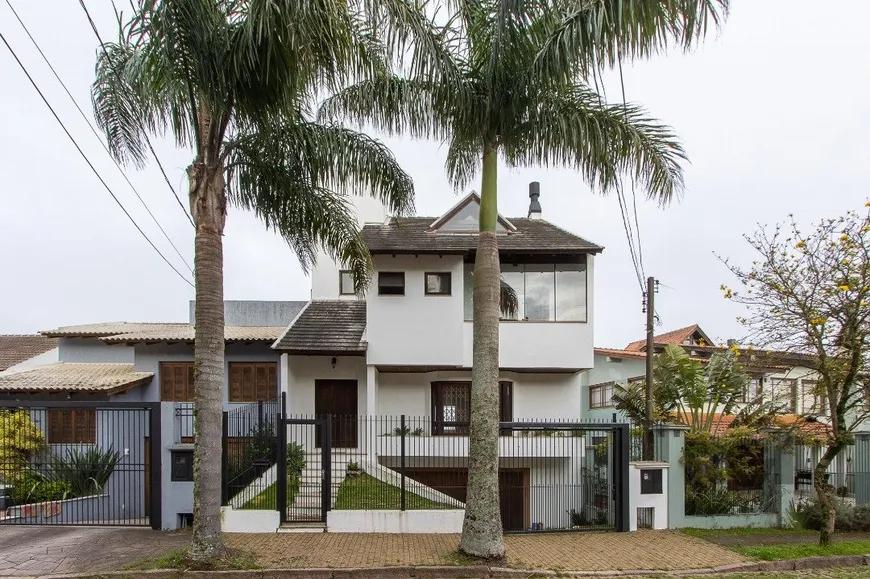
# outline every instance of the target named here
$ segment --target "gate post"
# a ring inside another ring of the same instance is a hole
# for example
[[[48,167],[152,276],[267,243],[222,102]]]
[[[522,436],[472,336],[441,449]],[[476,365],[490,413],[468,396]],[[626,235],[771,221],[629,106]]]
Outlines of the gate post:
[[[287,484],[288,480],[287,459],[287,426],[283,419],[283,412],[279,412],[276,417],[277,433],[277,442],[278,446],[276,470],[277,477],[276,498],[276,508],[279,513],[279,523],[282,524],[286,522],[287,516]]]
[[[852,470],[854,482],[853,483],[856,501],[856,505],[870,505],[870,432],[862,432],[854,434],[856,439],[854,450]]]
[[[222,482],[221,491],[222,489],[221,505],[224,506],[228,504],[229,500],[228,483],[229,485],[229,467],[228,444],[228,412],[225,410],[222,414],[222,461],[221,465],[222,471]]]
[[[685,466],[682,461],[685,447],[685,434],[688,430],[688,427],[673,425],[666,425],[657,429],[657,434],[661,440],[660,447],[663,455],[661,460],[668,463],[668,529],[683,528],[685,519]]]
[[[630,503],[629,499],[630,491],[629,469],[630,449],[630,433],[628,424],[620,424],[615,429],[614,433],[617,439],[616,452],[614,456],[615,475],[617,479],[614,483],[614,487],[618,489],[618,497],[617,510],[615,514],[617,531],[626,532],[630,530]]]
[[[405,475],[406,463],[406,415],[402,414],[400,420],[401,443],[400,444],[400,471],[401,477],[400,510],[405,512],[406,508],[406,480]]]
[[[321,459],[322,467],[322,516],[323,522],[327,522],[327,513],[331,510],[332,462],[331,457],[332,435],[332,414],[327,414],[325,422],[321,424],[325,431],[320,439],[324,441],[322,448],[322,455]]]
[[[149,428],[151,457],[150,458],[150,494],[150,521],[152,530],[162,530],[162,458],[161,403],[153,403],[148,409],[150,421]]]

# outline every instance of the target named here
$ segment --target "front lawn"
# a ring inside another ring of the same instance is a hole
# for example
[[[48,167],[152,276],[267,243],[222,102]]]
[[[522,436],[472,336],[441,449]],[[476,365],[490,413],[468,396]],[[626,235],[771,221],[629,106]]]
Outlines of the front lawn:
[[[367,474],[363,473],[356,476],[349,476],[345,478],[338,490],[333,510],[400,510],[401,496],[400,488],[385,483]],[[448,504],[435,502],[410,492],[406,490],[406,510],[435,509],[452,509],[457,507]]]
[[[242,505],[241,509],[277,510],[277,481],[260,493]],[[299,488],[299,481],[297,477],[291,476],[288,477],[287,492],[287,499],[286,504],[288,507],[292,505]]]
[[[766,561],[793,559],[816,556],[859,555],[870,553],[870,541],[845,541],[841,542],[835,542],[825,548],[817,544],[788,544],[753,546],[738,546],[732,547],[733,550],[746,556]]]

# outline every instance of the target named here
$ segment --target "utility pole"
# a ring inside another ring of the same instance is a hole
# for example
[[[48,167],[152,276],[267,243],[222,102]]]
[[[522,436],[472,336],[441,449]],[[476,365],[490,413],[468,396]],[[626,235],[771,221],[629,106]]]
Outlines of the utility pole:
[[[654,277],[648,277],[644,305],[647,316],[646,327],[646,419],[647,427],[645,435],[643,458],[647,460],[654,460],[654,435],[652,427],[654,416],[653,379],[654,335],[654,327],[655,315],[654,298],[657,282]]]

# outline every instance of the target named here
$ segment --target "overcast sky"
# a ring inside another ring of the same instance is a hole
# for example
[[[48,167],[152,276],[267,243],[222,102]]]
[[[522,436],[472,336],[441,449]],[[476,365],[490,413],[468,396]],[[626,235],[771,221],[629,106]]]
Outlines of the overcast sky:
[[[792,212],[802,223],[841,214],[866,202],[870,178],[870,76],[868,72],[870,3],[860,0],[841,1],[833,13],[808,0],[734,0],[732,13],[722,32],[690,55],[674,53],[624,69],[626,96],[678,130],[690,157],[685,198],[664,210],[638,197],[638,212],[645,271],[663,282],[657,301],[661,332],[698,322],[714,339],[741,335],[734,318],[741,312],[721,298],[719,284],[733,282],[714,252],[748,264],[753,258],[741,236],[759,223],[776,223]],[[63,325],[107,321],[184,321],[193,292],[144,241],[84,163],[5,48],[0,48],[0,333],[28,333]],[[541,181],[543,218],[607,247],[595,263],[595,344],[620,347],[644,334],[640,289],[633,272],[616,197],[595,197],[574,172],[545,170],[511,171],[499,169],[500,210],[506,217],[526,215],[528,181]],[[232,209],[228,217],[225,240],[225,298],[230,299],[308,299],[309,282],[291,251],[252,216]],[[79,103],[90,116],[89,92],[97,43],[77,2],[54,0],[10,0]],[[0,28],[80,144],[135,219],[174,264],[190,278],[190,273],[154,224],[48,70],[5,4],[0,5]],[[442,170],[445,152],[434,143],[387,140],[396,156],[415,181],[419,214],[438,215],[457,201]],[[128,175],[186,259],[192,265],[193,231],[154,164],[142,171],[128,170]],[[175,189],[183,194],[190,152],[176,149],[171,140],[154,142]],[[87,3],[105,39],[117,31],[109,1]],[[604,78],[609,100],[620,99],[617,75]]]

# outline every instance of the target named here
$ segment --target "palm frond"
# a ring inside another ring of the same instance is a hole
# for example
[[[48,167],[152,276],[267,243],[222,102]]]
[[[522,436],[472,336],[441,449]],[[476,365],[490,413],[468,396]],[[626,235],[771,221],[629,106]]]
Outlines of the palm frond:
[[[482,142],[475,143],[472,139],[462,139],[454,136],[448,148],[445,167],[449,181],[456,191],[465,190],[480,170],[482,155]]]
[[[618,186],[621,175],[631,175],[646,191],[648,195],[663,204],[669,202],[674,195],[682,192],[683,180],[680,163],[686,159],[682,146],[672,130],[649,117],[644,109],[635,105],[609,105],[600,103],[598,95],[582,86],[577,85],[566,89],[542,91],[524,123],[503,138],[505,158],[510,166],[564,166],[578,170],[590,186],[604,193]]]
[[[349,87],[325,100],[321,105],[318,114],[318,119],[325,120],[345,119],[360,126],[369,122],[378,131],[390,135],[407,134],[414,138],[432,138],[443,140],[450,135],[450,118],[443,101],[436,100],[444,96],[444,91],[437,91],[433,84],[421,81],[404,79],[397,76],[390,76],[367,80]]]
[[[644,58],[665,50],[669,44],[676,44],[687,50],[703,38],[711,25],[717,29],[727,16],[730,0],[675,0],[671,1],[647,0],[570,0],[555,4],[555,10],[560,16],[559,21],[542,45],[535,59],[535,67],[541,79],[573,78],[576,73],[588,74],[595,68],[602,66],[609,67],[624,59]]]

